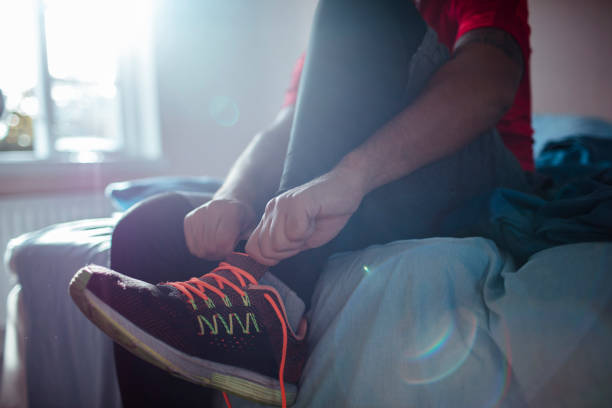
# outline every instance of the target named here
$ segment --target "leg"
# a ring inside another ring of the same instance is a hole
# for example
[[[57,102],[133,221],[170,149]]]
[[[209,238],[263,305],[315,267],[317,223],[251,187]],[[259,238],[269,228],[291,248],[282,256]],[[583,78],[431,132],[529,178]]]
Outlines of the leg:
[[[179,280],[201,275],[207,272],[215,263],[203,260],[192,255],[186,246],[183,228],[183,220],[186,214],[198,205],[210,199],[212,195],[189,196],[178,193],[167,193],[155,196],[131,208],[123,217],[113,231],[111,251],[111,268],[126,275],[151,283],[156,283],[170,279]]]
[[[348,152],[356,147],[403,108],[415,94],[405,95],[410,83],[411,60],[426,34],[426,26],[413,4],[402,0],[371,1],[367,0],[320,0],[312,27],[309,47],[302,76],[293,128],[280,186],[280,192],[300,185],[328,171]],[[272,271],[284,281],[308,304],[319,272],[336,245],[333,242],[320,248],[303,252],[280,263]]]
[[[431,31],[426,32],[424,24],[411,2],[385,0],[380,2],[338,0],[321,2],[316,16],[298,101],[295,121],[280,189],[285,190],[301,184],[330,170],[344,155],[357,146],[411,102],[430,76],[448,59],[448,51],[438,43]],[[369,194],[340,235],[329,244],[280,263],[273,271],[304,299],[308,302],[325,259],[333,252],[357,249],[398,239],[419,238],[436,235],[439,223],[446,213],[473,197],[498,186],[524,189],[523,173],[517,161],[504,146],[496,131],[492,130],[455,153]]]
[[[152,283],[170,280],[183,280],[202,275],[214,267],[216,263],[205,261],[191,255],[186,246],[183,233],[183,217],[197,205],[180,194],[173,193],[156,196],[132,208],[122,219],[113,232],[111,251],[111,268],[126,275]],[[177,405],[178,401],[188,405],[192,403],[198,406],[211,406],[215,390],[198,386],[176,378],[164,371],[136,357],[115,343],[114,349],[117,372],[124,407],[164,407]],[[200,201],[204,202],[209,196],[201,196]]]
[[[281,191],[307,182],[331,169],[348,152],[356,147],[396,114],[406,105],[406,88],[409,82],[411,58],[421,43],[426,32],[426,26],[412,2],[401,0],[338,0],[328,1],[324,0],[319,2],[313,26],[298,98],[294,123],[281,183]]]

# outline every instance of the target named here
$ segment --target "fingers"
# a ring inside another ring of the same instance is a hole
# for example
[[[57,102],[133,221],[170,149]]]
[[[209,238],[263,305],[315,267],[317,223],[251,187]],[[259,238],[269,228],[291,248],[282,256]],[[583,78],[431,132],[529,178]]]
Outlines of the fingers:
[[[186,243],[190,253],[197,257],[212,260],[218,260],[223,259],[233,251],[242,233],[243,226],[249,226],[252,222],[246,206],[238,202],[227,200],[213,200],[187,214],[184,220],[184,230]]]
[[[210,240],[210,246],[215,249],[210,250],[209,259],[223,259],[233,251],[239,239],[240,232],[239,228],[239,224],[235,223],[234,220],[229,220],[226,218],[221,218],[216,227],[215,231]]]
[[[245,249],[250,256],[258,262],[264,265],[272,266],[277,264],[284,259],[291,257],[307,249],[302,242],[298,247],[283,249],[274,249],[268,245],[269,240],[265,239],[266,235],[265,230],[260,233],[256,233],[256,229],[247,242]]]
[[[307,240],[314,230],[314,220],[309,217],[309,213],[304,203],[289,196],[280,196],[270,201],[260,222],[251,235],[246,246],[247,253],[260,263],[271,266],[308,248],[306,244]]]

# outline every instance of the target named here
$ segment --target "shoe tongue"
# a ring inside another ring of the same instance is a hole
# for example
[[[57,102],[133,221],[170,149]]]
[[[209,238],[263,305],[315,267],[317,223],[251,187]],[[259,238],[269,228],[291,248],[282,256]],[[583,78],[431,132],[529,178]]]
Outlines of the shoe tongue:
[[[244,270],[252,275],[258,282],[268,269],[268,267],[259,263],[246,254],[242,253],[234,252],[225,258],[225,262]]]

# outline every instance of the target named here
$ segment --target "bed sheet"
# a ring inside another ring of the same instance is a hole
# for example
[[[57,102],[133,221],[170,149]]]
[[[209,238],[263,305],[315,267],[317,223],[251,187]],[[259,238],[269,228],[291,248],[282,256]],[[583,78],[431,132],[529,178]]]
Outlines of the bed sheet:
[[[612,338],[609,304],[612,298],[612,243],[587,243],[562,246],[539,252],[517,271],[509,256],[499,250],[491,241],[482,238],[434,239],[403,241],[336,256],[330,262],[314,294],[309,340],[314,347],[304,372],[296,407],[406,407],[513,407],[606,406],[612,398],[610,389],[612,354],[609,348]],[[261,406],[232,397],[232,404],[237,407]]]

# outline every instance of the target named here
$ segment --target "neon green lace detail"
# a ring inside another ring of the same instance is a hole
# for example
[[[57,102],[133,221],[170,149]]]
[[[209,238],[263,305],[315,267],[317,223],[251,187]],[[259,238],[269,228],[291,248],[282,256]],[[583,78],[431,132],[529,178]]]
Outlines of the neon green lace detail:
[[[200,329],[199,335],[204,335],[206,332],[206,326],[211,334],[216,335],[219,333],[219,320],[229,336],[234,334],[234,320],[237,322],[244,334],[251,334],[251,324],[257,333],[261,332],[254,314],[250,312],[246,314],[244,325],[237,313],[230,313],[227,322],[219,313],[212,315],[212,322],[202,315],[198,315],[197,318]]]

